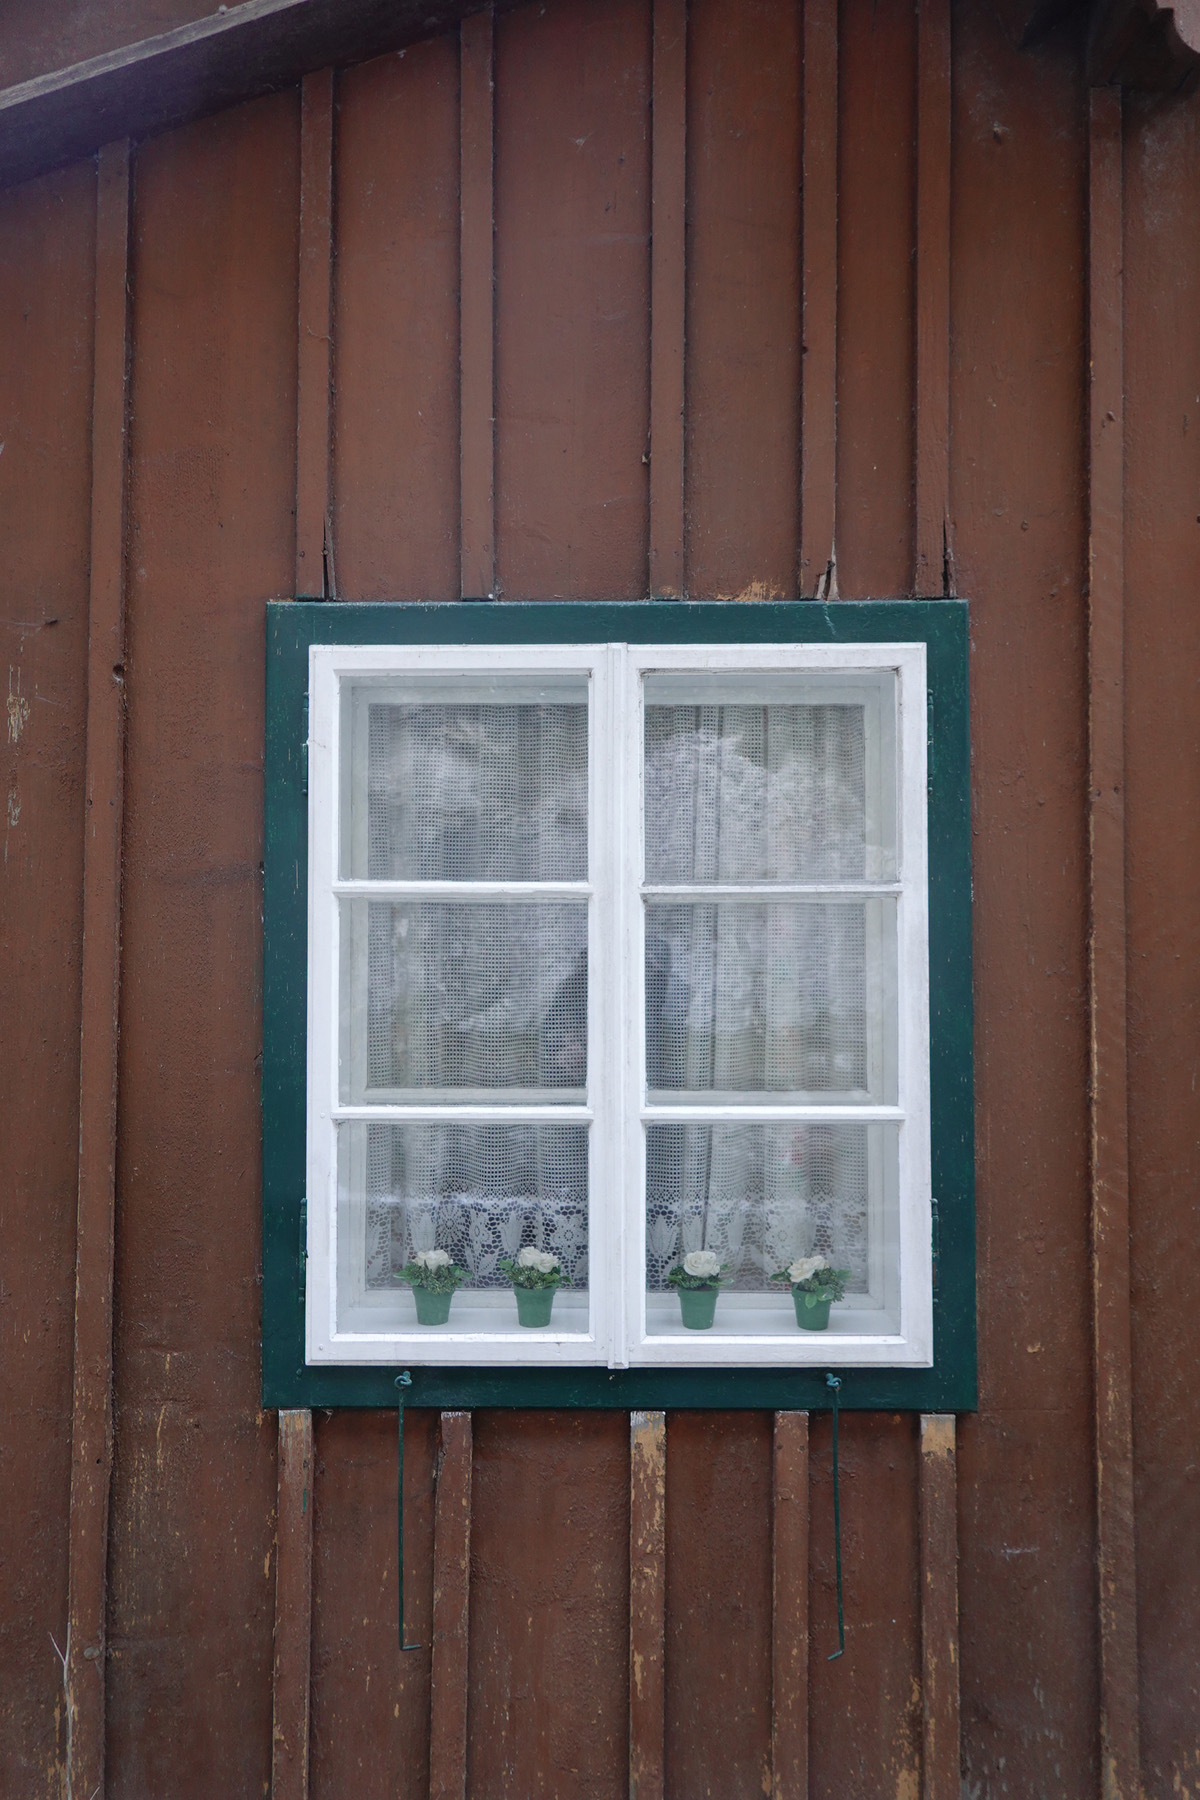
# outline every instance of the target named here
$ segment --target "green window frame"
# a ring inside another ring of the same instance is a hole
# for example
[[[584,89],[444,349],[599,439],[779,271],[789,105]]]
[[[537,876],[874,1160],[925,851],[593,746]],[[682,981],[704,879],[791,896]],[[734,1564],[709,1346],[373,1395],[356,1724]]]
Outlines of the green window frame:
[[[841,1405],[857,1409],[967,1411],[976,1405],[968,654],[967,603],[949,601],[811,602],[381,603],[271,602],[267,609],[266,820],[264,887],[263,1135],[263,1401],[267,1407],[396,1406],[396,1366],[306,1364],[304,1347],[308,873],[307,715],[310,645],[771,644],[919,643],[925,645],[928,692],[928,779],[930,1098],[933,1209],[933,1367],[838,1367]],[[829,1404],[824,1367],[487,1367],[414,1365],[406,1403],[433,1407],[814,1408]]]

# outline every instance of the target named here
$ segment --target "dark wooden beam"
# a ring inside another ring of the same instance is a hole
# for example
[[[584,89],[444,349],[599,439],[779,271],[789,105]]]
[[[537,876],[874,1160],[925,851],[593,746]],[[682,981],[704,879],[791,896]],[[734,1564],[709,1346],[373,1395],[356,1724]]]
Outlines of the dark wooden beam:
[[[69,1619],[66,1651],[67,1787],[74,1795],[104,1793],[108,1528],[113,1450],[113,1302],[118,1028],[120,995],[125,699],[125,508],[128,447],[130,164],[128,142],[106,145],[99,158],[96,221],[90,586],[88,636],[86,767],[74,1368],[69,1540]]]
[[[221,12],[0,91],[0,186],[93,153],[115,138],[141,136],[294,83],[317,69],[360,61],[457,26],[462,18],[481,9],[481,0],[244,0]]]

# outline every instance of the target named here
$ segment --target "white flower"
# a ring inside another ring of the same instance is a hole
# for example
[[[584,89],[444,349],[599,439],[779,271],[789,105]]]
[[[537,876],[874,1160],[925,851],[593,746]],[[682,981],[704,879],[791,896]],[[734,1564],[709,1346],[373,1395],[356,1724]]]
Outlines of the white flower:
[[[520,1250],[516,1261],[519,1267],[533,1269],[540,1273],[547,1274],[559,1268],[559,1258],[549,1252],[541,1251],[529,1245]]]
[[[684,1272],[690,1276],[703,1279],[715,1278],[720,1274],[720,1258],[716,1253],[706,1250],[696,1250],[686,1255],[683,1262]]]
[[[419,1250],[415,1252],[413,1260],[418,1266],[428,1270],[432,1270],[448,1267],[451,1262],[451,1256],[446,1250],[437,1248],[425,1250]]]
[[[809,1279],[820,1270],[827,1266],[825,1257],[817,1255],[798,1259],[791,1264],[788,1270],[789,1278],[792,1284],[799,1284]]]

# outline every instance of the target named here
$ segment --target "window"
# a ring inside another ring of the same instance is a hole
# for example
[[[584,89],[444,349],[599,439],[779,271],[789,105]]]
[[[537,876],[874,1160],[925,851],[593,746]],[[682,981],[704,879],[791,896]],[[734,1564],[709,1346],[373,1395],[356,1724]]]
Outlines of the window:
[[[937,1252],[946,1205],[935,1189],[933,1073],[964,1034],[943,1010],[962,974],[963,945],[934,940],[953,977],[930,986],[931,862],[935,681],[946,648],[922,633],[863,632],[923,615],[920,606],[352,607],[273,607],[307,696],[307,858],[293,857],[290,886],[307,900],[307,1030],[277,1066],[294,1100],[298,1047],[304,1052],[304,1331],[299,1380],[313,1404],[323,1384],[409,1366],[457,1389],[555,1371],[602,1404],[695,1374],[772,1381],[832,1368],[929,1387],[945,1334]],[[525,1248],[552,1253],[562,1272],[548,1326],[522,1326],[506,1265]],[[401,1270],[435,1247],[466,1272],[443,1325],[423,1325]],[[807,1256],[847,1272],[825,1331],[802,1330],[784,1269]],[[671,1272],[698,1250],[716,1252],[723,1279],[711,1328],[688,1328]],[[293,747],[269,792],[268,864],[287,876],[271,827],[304,808]],[[268,867],[268,1023],[274,954]],[[951,1235],[970,1236],[962,1204],[951,1206]],[[588,641],[563,641],[573,613]],[[273,1187],[270,1125],[266,1135],[268,1209]],[[857,628],[836,642],[829,617]],[[965,796],[965,758],[952,783]]]

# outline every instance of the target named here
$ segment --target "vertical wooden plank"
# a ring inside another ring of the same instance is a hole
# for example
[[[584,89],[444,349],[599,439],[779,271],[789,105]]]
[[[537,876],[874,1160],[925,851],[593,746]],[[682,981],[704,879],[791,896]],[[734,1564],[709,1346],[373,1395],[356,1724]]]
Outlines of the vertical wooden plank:
[[[460,28],[460,441],[461,591],[463,598],[491,598],[495,590],[494,478],[494,97],[494,23],[490,7],[463,22]]]
[[[630,1612],[629,1639],[630,1676],[629,1753],[629,1800],[664,1800],[665,1667],[664,1655],[666,1572],[665,1536],[666,1496],[666,1428],[664,1412],[633,1412],[630,1416]]]
[[[1101,1790],[1104,1800],[1136,1800],[1139,1790],[1139,1721],[1132,1438],[1127,1041],[1124,686],[1123,224],[1122,103],[1119,89],[1091,90],[1088,147],[1089,513],[1089,933],[1091,1196],[1097,1541],[1100,1639],[1100,1726]]]
[[[915,478],[916,544],[913,585],[916,595],[934,596],[953,592],[949,526],[949,369],[951,121],[951,29],[949,0],[918,0],[917,125]]]
[[[460,60],[457,35],[448,33],[338,73],[335,183],[333,509],[338,594],[349,600],[452,600],[461,597],[459,258],[461,229],[459,196]]]
[[[128,414],[130,153],[127,140],[104,146],[98,165],[92,435],[92,483],[80,1056],[80,1092],[68,1624],[66,1666],[68,1787],[75,1794],[103,1793],[105,1775],[106,1632],[108,1527],[112,1467],[113,1275],[124,731],[125,512]]]
[[[276,1573],[271,1800],[307,1800],[309,1785],[309,1741],[313,1542],[312,1415],[306,1408],[279,1412]]]
[[[801,515],[800,592],[807,598],[837,598],[835,545],[838,144],[838,0],[806,0],[803,10],[802,269]]]
[[[649,421],[650,167],[651,10],[644,0],[558,0],[504,12],[496,23],[496,462],[496,592],[507,599],[645,598],[648,569]]]
[[[808,1800],[809,1489],[808,1414],[801,1412],[778,1412],[774,1420],[772,1556],[772,1800]]]
[[[298,323],[296,550],[296,598],[336,597],[329,576],[332,566],[329,505],[331,344],[333,71],[328,69],[306,76],[301,85],[300,249],[299,260]]]
[[[920,1442],[920,1541],[922,1704],[922,1800],[959,1800],[962,1789],[960,1766],[960,1697],[958,1639],[958,1541],[957,1526],[956,1423],[953,1414],[922,1415]]]
[[[441,1444],[435,1504],[430,1747],[430,1800],[466,1800],[469,1642],[469,1572],[471,1525],[472,1428],[470,1413],[454,1412],[441,1414]]]
[[[651,227],[650,478],[649,593],[661,596],[681,596],[685,590],[684,543],[684,414],[685,392],[687,0],[653,0]]]
[[[688,8],[686,418],[685,447],[686,588],[693,598],[794,599],[796,592],[799,509],[801,182],[801,20],[795,0],[690,0]]]

